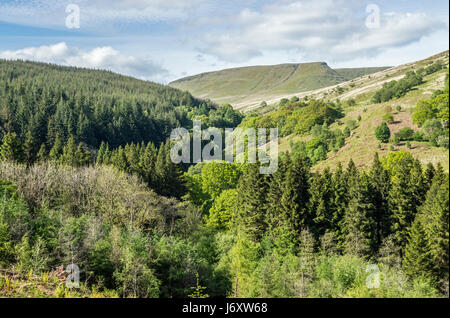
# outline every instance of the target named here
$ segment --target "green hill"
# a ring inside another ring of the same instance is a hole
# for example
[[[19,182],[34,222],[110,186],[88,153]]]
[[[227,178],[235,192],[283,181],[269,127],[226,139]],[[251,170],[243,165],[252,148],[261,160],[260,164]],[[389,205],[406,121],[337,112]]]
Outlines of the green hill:
[[[330,86],[344,82],[360,76],[377,72],[387,68],[376,68],[342,69],[335,70],[331,68],[325,62],[314,62],[316,63],[284,64],[269,66],[255,66],[235,68],[201,74],[180,79],[168,84],[173,87],[188,91],[196,97],[204,98],[208,98],[218,103],[241,103],[253,98],[258,97],[262,100],[267,96],[276,95],[290,94],[307,91]]]
[[[383,116],[388,112],[392,113],[394,120],[389,123],[392,138],[402,129],[408,127],[417,132],[423,130],[414,123],[412,115],[419,102],[423,100],[428,100],[435,94],[444,88],[446,77],[448,73],[449,53],[446,51],[426,59],[390,68],[372,75],[367,75],[339,85],[339,89],[335,87],[325,88],[297,95],[301,99],[305,98],[323,100],[340,104],[345,115],[329,126],[330,129],[344,131],[347,126],[353,126],[351,135],[345,137],[345,142],[341,148],[329,149],[325,160],[316,163],[315,169],[322,170],[327,167],[336,167],[339,163],[346,164],[351,158],[357,166],[366,167],[372,162],[373,154],[377,152],[381,157],[403,150],[410,153],[424,164],[431,163],[435,164],[440,163],[447,172],[449,168],[449,151],[444,147],[437,147],[428,141],[410,140],[410,148],[405,140],[398,143],[382,144],[379,149],[380,141],[376,139],[374,132],[376,127],[383,121]],[[399,98],[393,98],[383,103],[374,103],[372,99],[376,92],[380,90],[384,84],[404,78],[407,73],[413,71],[418,72],[422,69],[429,67],[436,63],[441,63],[445,68],[430,74],[424,74],[422,83],[414,87]],[[309,133],[304,135],[293,134],[282,137],[279,148],[281,152],[292,151],[294,146],[303,141],[308,141],[312,138]],[[264,116],[274,118],[283,110],[279,110]],[[305,121],[298,118],[299,123]],[[279,103],[274,99],[273,103]]]

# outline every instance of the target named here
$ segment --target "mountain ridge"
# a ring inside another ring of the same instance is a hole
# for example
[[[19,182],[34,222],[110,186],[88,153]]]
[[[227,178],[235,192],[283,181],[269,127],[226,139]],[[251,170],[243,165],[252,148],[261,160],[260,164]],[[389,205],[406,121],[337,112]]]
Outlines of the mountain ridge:
[[[327,63],[323,62],[299,63],[286,63],[274,65],[267,65],[247,66],[202,73],[182,78],[169,83],[169,86],[190,92],[194,96],[201,98],[207,98],[218,103],[241,103],[252,96],[264,94],[287,94],[312,90],[334,85],[365,75],[389,68],[389,67],[356,68],[332,69]]]

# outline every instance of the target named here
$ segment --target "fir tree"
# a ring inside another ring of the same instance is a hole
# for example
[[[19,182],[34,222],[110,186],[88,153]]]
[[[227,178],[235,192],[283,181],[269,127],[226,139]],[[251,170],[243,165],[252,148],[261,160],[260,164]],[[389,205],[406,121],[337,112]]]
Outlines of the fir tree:
[[[25,140],[23,147],[25,161],[29,167],[35,160],[36,150],[36,146],[34,140],[34,139],[30,131],[28,131]]]
[[[351,189],[350,194],[350,200],[348,208],[345,215],[345,249],[347,253],[370,258],[376,249],[377,242],[376,225],[375,217],[376,211],[374,192],[373,186],[369,177],[363,173],[360,177],[356,186]]]
[[[381,245],[383,240],[390,235],[391,223],[390,224],[389,206],[390,176],[388,171],[384,169],[380,161],[377,153],[376,152],[369,174],[373,188],[374,194],[375,214],[377,245],[377,250]]]
[[[59,161],[63,151],[63,144],[58,134],[57,136],[54,143],[52,148],[50,151],[49,156],[50,160],[57,161]]]
[[[16,133],[7,133],[3,138],[2,144],[0,148],[0,156],[3,161],[9,161],[22,162],[24,158],[22,144],[19,138]]]
[[[258,164],[248,164],[243,174],[240,179],[237,187],[238,195],[237,206],[238,214],[236,220],[237,224],[239,224],[253,242],[259,242],[261,239],[267,227],[265,214],[266,210],[265,206],[266,200],[267,182],[266,184],[265,176],[260,174]]]

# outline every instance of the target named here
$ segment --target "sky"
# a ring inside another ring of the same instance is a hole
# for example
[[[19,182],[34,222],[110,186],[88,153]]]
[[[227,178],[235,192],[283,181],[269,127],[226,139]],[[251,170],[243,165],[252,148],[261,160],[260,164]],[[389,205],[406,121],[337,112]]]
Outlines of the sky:
[[[107,70],[164,84],[181,77],[227,68],[243,66],[324,61],[332,67],[392,66],[419,60],[449,49],[449,2],[445,0],[373,0],[369,1],[359,0],[67,0],[0,0],[0,58],[29,60]]]

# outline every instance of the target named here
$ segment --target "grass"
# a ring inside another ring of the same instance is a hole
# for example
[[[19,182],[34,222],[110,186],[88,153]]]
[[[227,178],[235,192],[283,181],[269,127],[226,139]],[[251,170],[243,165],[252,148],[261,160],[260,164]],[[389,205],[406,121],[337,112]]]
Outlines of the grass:
[[[326,167],[335,168],[339,162],[345,166],[351,158],[358,167],[366,167],[371,165],[374,155],[377,151],[380,157],[386,156],[390,151],[391,143],[383,145],[382,149],[378,149],[379,142],[374,135],[375,128],[382,122],[382,117],[385,113],[385,107],[390,105],[393,110],[394,123],[389,124],[392,136],[402,128],[409,127],[416,131],[420,128],[412,123],[412,112],[418,101],[429,98],[435,90],[443,88],[445,77],[449,68],[424,77],[425,82],[399,99],[394,99],[385,103],[373,104],[369,102],[378,86],[377,84],[363,93],[354,96],[357,102],[356,106],[344,108],[346,116],[340,120],[344,124],[350,119],[356,120],[358,116],[362,117],[358,127],[354,131],[354,135],[346,139],[346,144],[337,153],[329,152],[327,160],[320,162],[315,166],[314,170],[322,170]],[[418,142],[412,141],[410,150],[404,142],[394,146],[394,151],[406,150],[426,165],[429,161],[434,164],[440,163],[446,171],[449,171],[449,151],[443,148],[435,147],[426,142]],[[354,87],[347,89],[340,95],[334,93],[329,95],[334,100],[354,90],[376,83],[376,79],[385,80],[386,76],[380,75],[354,81]],[[430,58],[401,68],[397,70],[389,70],[389,79],[400,76],[412,68],[417,69],[430,63],[434,59]],[[279,151],[290,151],[289,141],[298,142],[302,137],[292,135],[280,139]],[[448,64],[448,52],[433,57],[440,59],[444,57],[444,61]],[[335,122],[330,129],[344,129]],[[403,107],[399,113],[396,109],[397,105]]]

